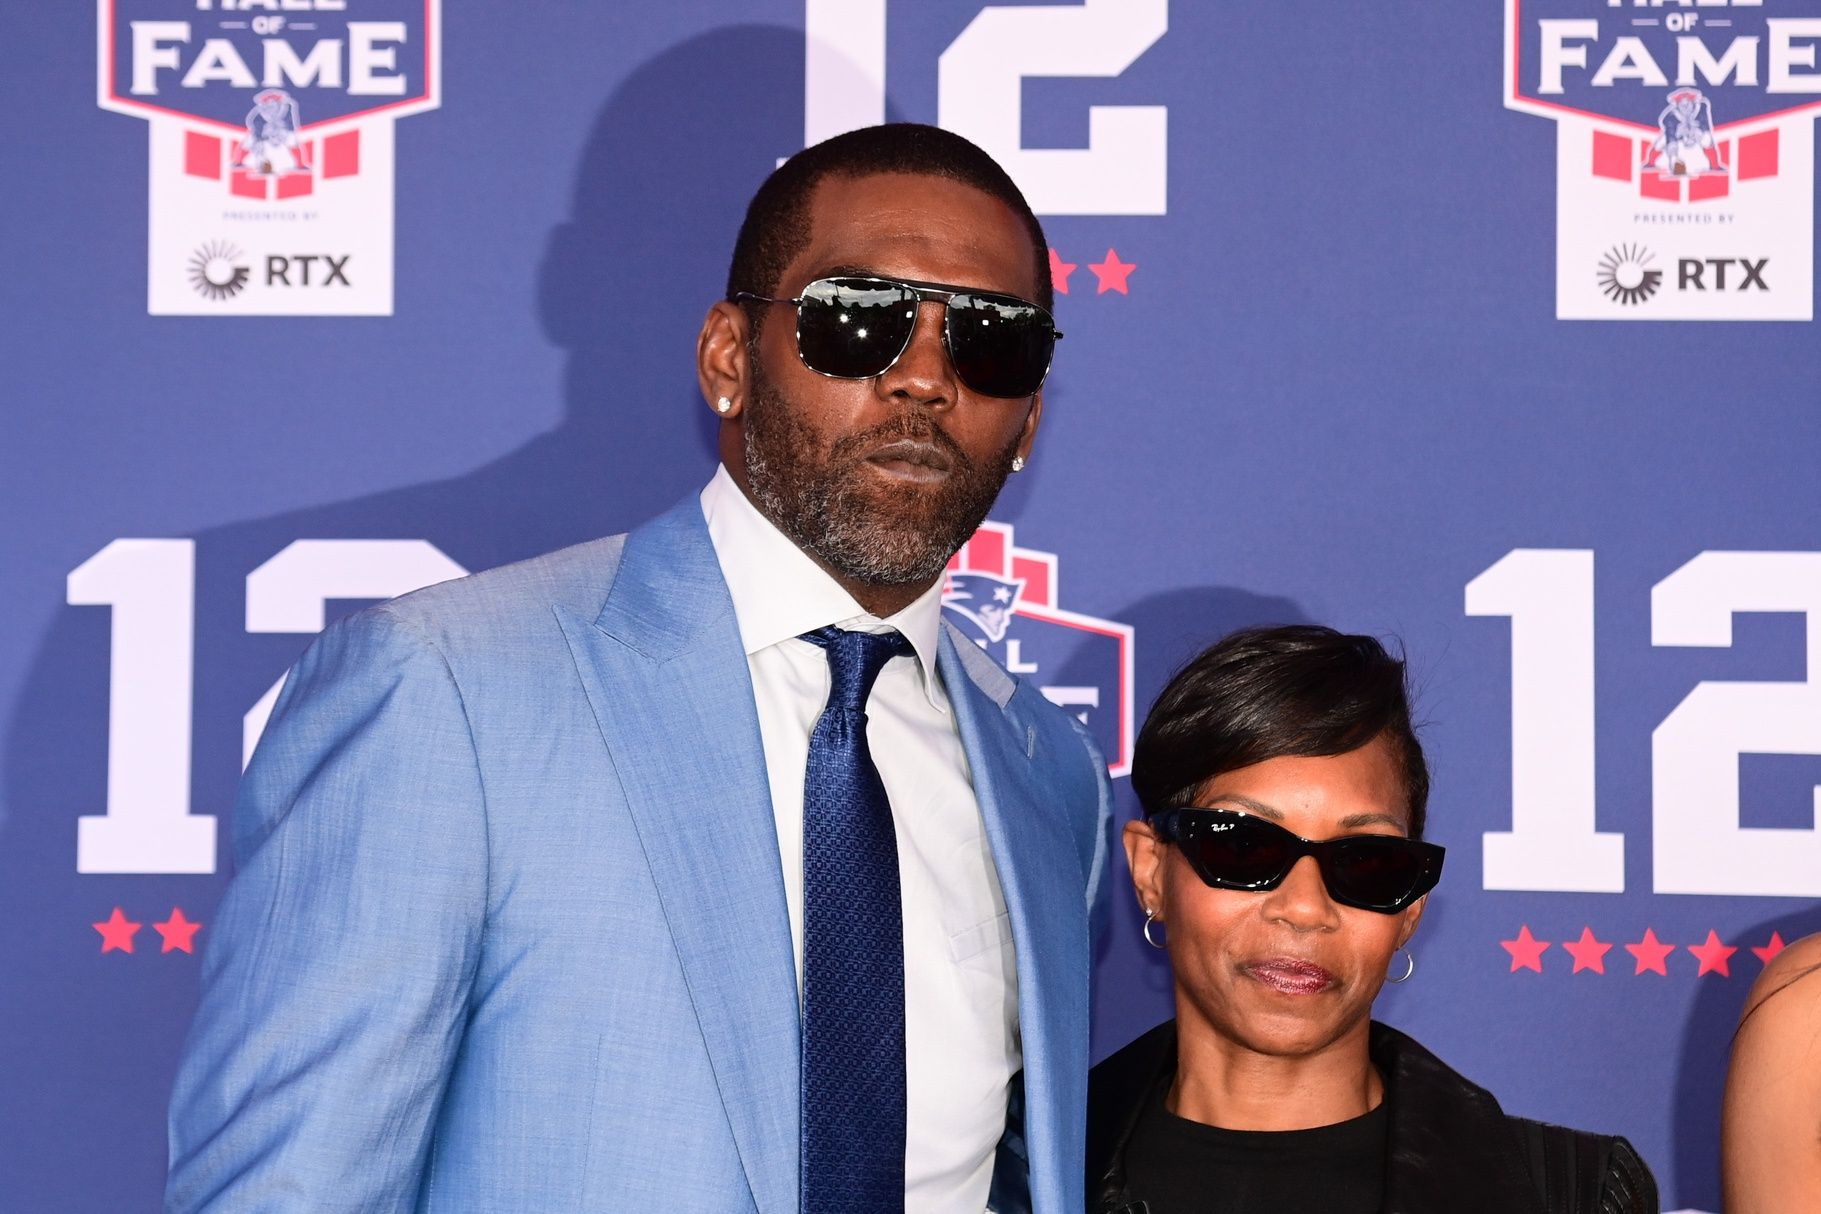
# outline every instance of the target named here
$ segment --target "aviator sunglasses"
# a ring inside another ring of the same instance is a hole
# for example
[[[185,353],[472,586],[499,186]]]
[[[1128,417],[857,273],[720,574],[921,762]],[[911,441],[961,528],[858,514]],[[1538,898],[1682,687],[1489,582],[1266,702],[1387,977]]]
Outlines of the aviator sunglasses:
[[[972,391],[988,396],[1013,398],[1032,395],[1042,386],[1051,363],[1055,342],[1062,337],[1048,311],[1021,298],[955,286],[871,276],[845,276],[818,279],[807,284],[797,298],[778,299],[740,291],[732,299],[795,305],[797,317],[796,337],[800,361],[813,372],[832,378],[866,379],[884,373],[900,359],[914,331],[920,302],[928,300],[944,304],[943,345],[959,379]]]
[[[1162,839],[1178,845],[1195,873],[1211,888],[1263,892],[1277,888],[1303,856],[1314,856],[1329,895],[1336,903],[1388,915],[1402,910],[1435,887],[1442,870],[1445,849],[1438,845],[1398,836],[1360,834],[1319,841],[1307,840],[1266,819],[1232,810],[1194,807],[1165,810],[1150,821]]]

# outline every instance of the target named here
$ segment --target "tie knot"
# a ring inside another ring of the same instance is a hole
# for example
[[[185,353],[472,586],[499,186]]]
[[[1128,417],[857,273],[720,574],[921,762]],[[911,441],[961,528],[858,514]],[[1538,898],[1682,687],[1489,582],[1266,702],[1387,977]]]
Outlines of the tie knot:
[[[831,673],[829,705],[862,712],[875,680],[891,657],[915,653],[907,638],[897,632],[873,633],[841,629],[831,626],[803,634],[800,638],[826,650]]]

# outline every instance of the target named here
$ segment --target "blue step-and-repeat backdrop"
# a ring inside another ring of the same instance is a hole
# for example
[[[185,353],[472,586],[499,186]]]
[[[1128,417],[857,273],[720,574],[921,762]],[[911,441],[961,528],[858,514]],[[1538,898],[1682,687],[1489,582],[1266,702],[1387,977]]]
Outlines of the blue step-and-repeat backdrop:
[[[1417,973],[1378,1009],[1523,1114],[1630,1136],[1660,1176],[1668,1208],[1718,1209],[1717,1104],[1737,1009],[1768,955],[1821,922],[1821,344],[1814,329],[1814,120],[1821,103],[1821,5],[1812,0],[1488,0],[1415,6],[1299,0],[1102,0],[1050,4],[867,0],[473,5],[424,0],[100,0],[95,4],[9,4],[0,20],[0,517],[0,1208],[25,1211],[153,1210],[165,1168],[164,1107],[230,863],[224,841],[236,780],[285,670],[327,618],[416,586],[629,527],[704,484],[715,458],[691,354],[748,196],[781,157],[837,130],[889,118],[939,122],[987,146],[1017,177],[1047,226],[1063,342],[1033,460],[955,564],[956,609],[984,575],[1014,588],[1013,611],[973,615],[988,648],[1096,728],[1120,774],[1146,705],[1181,660],[1234,626],[1304,620],[1398,637],[1411,657],[1436,778],[1431,832],[1452,857],[1416,942]],[[1168,1014],[1168,974],[1141,941],[1121,862],[1096,1004],[1097,1057]]]

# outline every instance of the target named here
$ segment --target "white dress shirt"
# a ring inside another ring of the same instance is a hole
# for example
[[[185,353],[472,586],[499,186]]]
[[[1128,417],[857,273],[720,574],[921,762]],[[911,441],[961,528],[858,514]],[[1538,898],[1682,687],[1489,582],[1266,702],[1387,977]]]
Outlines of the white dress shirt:
[[[1015,961],[1007,912],[952,712],[937,666],[941,584],[886,620],[872,615],[762,515],[722,467],[700,496],[708,530],[729,590],[752,677],[775,822],[800,991],[803,950],[803,791],[810,734],[827,701],[831,681],[825,650],[796,638],[822,626],[902,633],[916,653],[889,660],[867,701],[867,740],[892,808],[900,873],[905,970],[907,1082],[906,1210],[945,1214],[985,1208],[997,1144],[1004,1130],[1009,1081],[1021,1066]]]

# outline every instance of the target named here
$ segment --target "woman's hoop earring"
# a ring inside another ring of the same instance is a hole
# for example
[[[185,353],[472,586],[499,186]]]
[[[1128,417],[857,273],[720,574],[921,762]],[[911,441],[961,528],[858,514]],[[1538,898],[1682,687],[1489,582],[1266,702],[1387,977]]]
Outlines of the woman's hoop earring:
[[[1414,955],[1406,948],[1398,949],[1405,954],[1407,963],[1404,973],[1397,977],[1388,977],[1389,982],[1400,983],[1406,981],[1413,975],[1415,966]]]
[[[1163,949],[1165,945],[1156,940],[1151,933],[1156,914],[1154,909],[1147,907],[1145,913],[1145,921],[1142,931],[1143,936],[1147,944],[1156,949]]]

